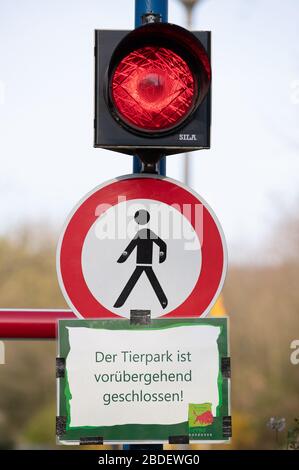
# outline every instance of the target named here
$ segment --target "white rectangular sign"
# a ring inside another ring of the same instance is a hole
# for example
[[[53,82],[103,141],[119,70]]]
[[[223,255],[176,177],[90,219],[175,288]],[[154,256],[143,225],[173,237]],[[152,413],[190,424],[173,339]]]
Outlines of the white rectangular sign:
[[[221,373],[221,357],[227,338],[223,336],[224,321],[217,318],[215,323],[211,320],[158,320],[150,327],[130,327],[129,322],[125,320],[97,321],[74,321],[64,321],[64,336],[67,340],[66,375],[60,397],[66,403],[68,431],[82,430],[84,437],[90,429],[94,430],[106,428],[110,437],[113,426],[126,432],[130,442],[130,436],[134,436],[133,427],[137,424],[148,428],[151,433],[157,425],[166,431],[175,433],[181,430],[194,440],[206,437],[210,440],[223,440],[221,418],[224,396],[228,397],[228,391],[223,390],[223,381]],[[125,323],[129,328],[117,328]],[[85,326],[89,323],[94,327]]]

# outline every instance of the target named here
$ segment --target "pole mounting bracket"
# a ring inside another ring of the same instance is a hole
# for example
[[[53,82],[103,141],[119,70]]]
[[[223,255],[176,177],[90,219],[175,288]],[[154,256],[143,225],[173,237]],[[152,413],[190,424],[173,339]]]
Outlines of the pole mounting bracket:
[[[155,23],[163,22],[162,21],[162,15],[158,13],[155,13],[151,11],[142,15],[142,24]]]

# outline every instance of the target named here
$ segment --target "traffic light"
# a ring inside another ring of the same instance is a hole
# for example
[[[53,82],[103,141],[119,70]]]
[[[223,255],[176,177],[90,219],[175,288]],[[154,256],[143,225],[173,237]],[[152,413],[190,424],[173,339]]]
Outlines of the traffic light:
[[[97,30],[95,40],[95,137],[94,146],[132,155],[139,155],[143,161],[157,161],[161,156],[206,148],[210,148],[210,125],[211,113],[210,84],[211,78],[210,55],[210,32],[190,32],[179,26],[166,23],[148,23],[130,32],[115,30]]]

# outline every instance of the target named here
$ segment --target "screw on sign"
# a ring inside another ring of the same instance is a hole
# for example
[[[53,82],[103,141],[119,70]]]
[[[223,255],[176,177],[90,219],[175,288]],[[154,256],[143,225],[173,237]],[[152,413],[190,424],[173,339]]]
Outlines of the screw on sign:
[[[59,242],[57,253],[57,266],[59,282],[63,293],[71,309],[81,318],[97,318],[130,317],[130,311],[137,309],[151,310],[152,318],[162,317],[202,317],[207,315],[216,301],[224,282],[227,260],[225,243],[221,227],[215,216],[205,202],[193,190],[171,179],[143,174],[121,177],[100,186],[86,196],[75,208],[69,217]]]

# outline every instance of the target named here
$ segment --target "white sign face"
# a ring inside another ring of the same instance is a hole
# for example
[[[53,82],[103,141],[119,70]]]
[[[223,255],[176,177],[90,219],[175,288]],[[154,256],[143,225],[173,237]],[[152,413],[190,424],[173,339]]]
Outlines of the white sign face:
[[[186,217],[174,207],[157,201],[146,199],[135,199],[123,202],[109,208],[98,218],[87,233],[82,250],[82,270],[84,278],[89,290],[97,301],[111,312],[129,318],[131,309],[146,309],[151,310],[151,317],[155,318],[173,311],[189,297],[197,282],[200,274],[202,259],[200,242],[196,232]],[[145,214],[145,220],[138,219],[135,214]],[[122,253],[128,253],[122,259]],[[203,208],[199,206],[198,211]]]
[[[114,330],[79,327],[68,327],[68,339],[70,348],[66,361],[67,376],[70,393],[70,427],[103,426],[110,426],[126,424],[149,424],[164,425],[188,422],[188,404],[209,404],[211,416],[215,416],[220,400],[218,384],[219,368],[219,353],[217,340],[221,332],[221,326],[205,325],[188,325],[179,327],[153,330]]]

